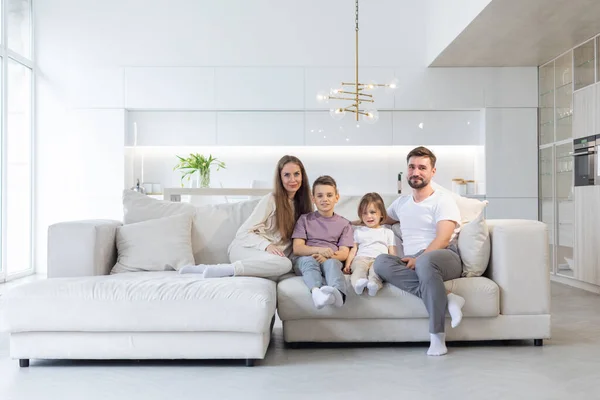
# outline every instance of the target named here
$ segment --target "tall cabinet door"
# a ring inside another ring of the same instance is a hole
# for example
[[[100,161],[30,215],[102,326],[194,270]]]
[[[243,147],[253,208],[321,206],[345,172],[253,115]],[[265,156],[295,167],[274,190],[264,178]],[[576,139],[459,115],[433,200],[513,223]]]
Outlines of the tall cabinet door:
[[[600,225],[600,185],[592,186],[576,187],[574,195],[575,203],[574,212],[575,210],[575,232],[574,277],[579,280],[596,285],[600,285],[600,246],[598,246],[598,228]]]
[[[595,134],[596,114],[596,95],[597,85],[589,86],[574,93],[573,100],[573,138],[579,138]]]
[[[573,277],[573,230],[574,226],[573,191],[573,147],[572,143],[566,143],[555,146],[555,157],[554,168],[555,172],[556,220],[556,233],[555,237],[556,241],[556,274]]]
[[[549,230],[549,266],[550,272],[555,272],[554,267],[554,257],[555,229],[554,231],[555,221],[554,194],[554,169],[553,165],[554,161],[554,147],[547,147],[539,150],[539,160],[540,166],[539,171],[540,175],[539,179],[540,185],[539,202],[540,216],[540,220],[546,224]]]

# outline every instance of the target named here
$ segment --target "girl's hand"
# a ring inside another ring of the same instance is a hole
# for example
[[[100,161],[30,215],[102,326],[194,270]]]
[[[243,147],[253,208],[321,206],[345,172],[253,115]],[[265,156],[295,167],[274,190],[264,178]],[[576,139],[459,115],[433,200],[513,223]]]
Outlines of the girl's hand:
[[[277,255],[283,257],[286,255],[273,244],[269,244],[265,250],[265,251],[271,254]]]
[[[351,274],[351,269],[350,265],[348,265],[343,268],[343,272],[346,274]]]

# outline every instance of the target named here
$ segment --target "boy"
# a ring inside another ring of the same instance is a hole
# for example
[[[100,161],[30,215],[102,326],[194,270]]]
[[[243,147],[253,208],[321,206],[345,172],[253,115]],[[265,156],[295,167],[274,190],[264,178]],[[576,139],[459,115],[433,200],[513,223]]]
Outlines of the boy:
[[[334,208],[339,199],[336,182],[331,176],[321,176],[313,183],[312,192],[312,200],[316,207],[317,211],[301,215],[296,224],[292,235],[293,243],[293,253],[297,257],[294,262],[294,271],[298,274],[303,276],[303,280],[310,290],[315,308],[320,309],[327,305],[342,306],[346,298],[346,281],[342,271],[343,262],[348,258],[350,248],[354,245],[353,231],[350,221],[334,213]],[[324,280],[326,285],[322,285]]]

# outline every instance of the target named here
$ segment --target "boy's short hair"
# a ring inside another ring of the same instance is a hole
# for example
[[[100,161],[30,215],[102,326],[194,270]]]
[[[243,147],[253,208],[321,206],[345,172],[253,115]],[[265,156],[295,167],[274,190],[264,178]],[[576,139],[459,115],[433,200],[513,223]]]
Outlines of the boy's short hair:
[[[312,193],[314,196],[315,188],[318,185],[323,185],[332,186],[335,190],[336,195],[338,193],[336,181],[330,176],[328,175],[322,175],[324,176],[320,176],[313,182],[312,189]]]
[[[362,224],[362,215],[368,206],[369,204],[373,204],[379,210],[381,214],[381,220],[378,222],[381,223],[387,219],[387,213],[384,202],[382,198],[379,194],[375,192],[371,192],[364,195],[361,199],[360,203],[358,207],[358,216]]]

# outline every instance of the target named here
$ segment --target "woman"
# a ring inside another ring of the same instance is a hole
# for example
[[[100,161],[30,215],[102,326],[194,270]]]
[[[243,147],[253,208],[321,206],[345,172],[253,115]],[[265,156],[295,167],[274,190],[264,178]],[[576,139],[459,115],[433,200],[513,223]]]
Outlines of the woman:
[[[291,236],[296,222],[301,214],[312,212],[312,204],[310,196],[310,186],[304,166],[298,158],[287,154],[281,158],[277,165],[275,176],[275,190],[261,199],[251,215],[238,230],[235,238],[228,249],[231,264],[187,266],[181,269],[179,273],[202,273],[205,278],[233,276],[249,276],[269,278],[276,278],[291,271],[292,265],[288,257],[292,253]]]

